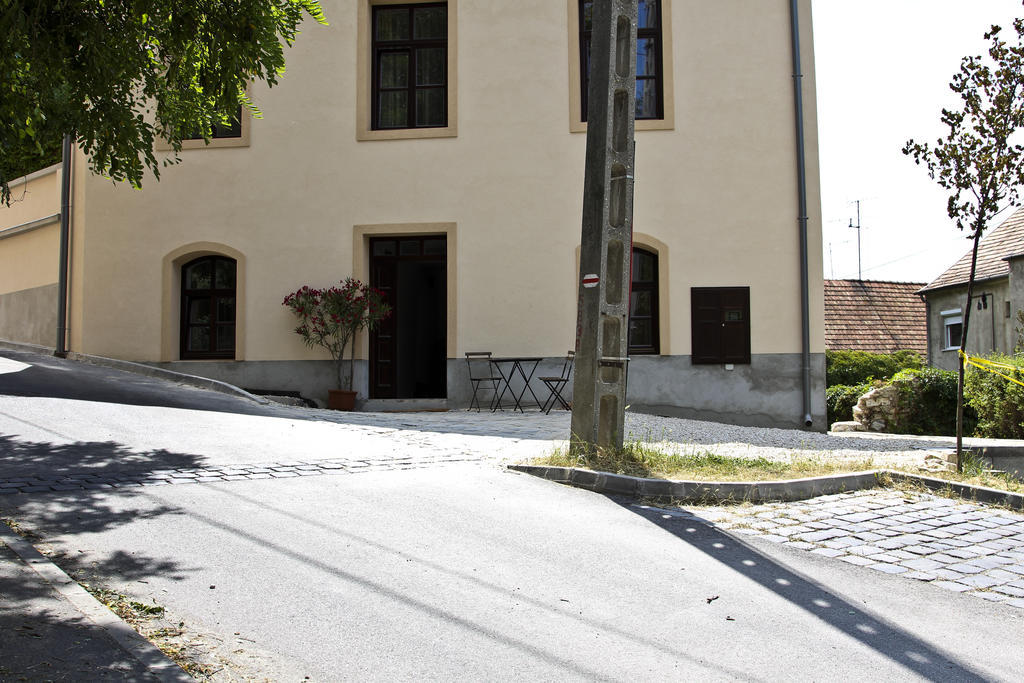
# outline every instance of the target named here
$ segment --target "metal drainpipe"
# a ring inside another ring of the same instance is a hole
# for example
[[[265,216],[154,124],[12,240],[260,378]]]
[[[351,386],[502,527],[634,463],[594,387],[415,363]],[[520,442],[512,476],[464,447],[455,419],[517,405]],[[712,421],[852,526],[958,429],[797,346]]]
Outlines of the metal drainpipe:
[[[932,365],[932,359],[933,355],[932,350],[932,341],[931,330],[932,326],[931,311],[931,305],[927,298],[927,296],[923,294],[917,294],[925,305],[926,313],[926,356],[925,361],[926,365]]]
[[[812,426],[811,401],[810,330],[808,256],[808,230],[806,172],[803,111],[801,57],[799,34],[799,15],[798,0],[791,0],[790,8],[791,18],[795,112],[799,198],[799,211],[798,216],[799,228],[801,292],[802,338],[802,391],[804,418],[804,425],[808,427]]]
[[[63,357],[67,356],[67,345],[66,341],[67,327],[68,268],[69,258],[70,234],[71,153],[71,134],[65,134],[62,145],[61,211],[60,216],[60,245],[58,271],[58,294],[57,335],[55,351],[56,356]]]

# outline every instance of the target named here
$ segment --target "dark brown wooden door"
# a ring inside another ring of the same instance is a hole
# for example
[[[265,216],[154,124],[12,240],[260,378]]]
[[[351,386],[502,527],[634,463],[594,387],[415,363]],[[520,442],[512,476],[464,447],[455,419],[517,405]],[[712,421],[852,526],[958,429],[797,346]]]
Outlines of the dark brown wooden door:
[[[370,280],[372,285],[382,291],[393,312],[370,336],[370,398],[442,398],[446,396],[447,372],[447,326],[446,241],[444,236],[374,237],[370,243]]]
[[[375,260],[371,272],[371,285],[383,293],[386,301],[392,306],[393,314],[381,322],[370,335],[370,397],[375,398],[395,398],[395,338],[397,313],[394,309],[397,268],[397,263],[389,259]]]

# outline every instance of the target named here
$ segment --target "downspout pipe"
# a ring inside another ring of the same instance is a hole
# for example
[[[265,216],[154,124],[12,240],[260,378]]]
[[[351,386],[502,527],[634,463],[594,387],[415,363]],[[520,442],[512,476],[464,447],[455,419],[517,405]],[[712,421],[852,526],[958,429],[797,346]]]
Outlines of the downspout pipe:
[[[810,326],[808,257],[808,225],[805,139],[803,113],[802,78],[799,13],[798,0],[790,0],[795,114],[798,188],[799,202],[798,212],[800,263],[801,327],[802,337],[802,402],[804,415],[803,420],[806,427],[812,426],[811,399]]]
[[[64,134],[62,146],[62,168],[58,278],[58,288],[57,335],[54,355],[64,358],[67,354],[67,311],[70,234],[71,155],[72,151],[71,134]]]

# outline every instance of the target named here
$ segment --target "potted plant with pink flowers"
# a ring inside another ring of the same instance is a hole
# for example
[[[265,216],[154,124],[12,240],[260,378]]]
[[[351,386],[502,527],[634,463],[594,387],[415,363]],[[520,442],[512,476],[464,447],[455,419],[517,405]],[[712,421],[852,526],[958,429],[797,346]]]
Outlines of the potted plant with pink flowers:
[[[355,348],[354,337],[361,329],[372,330],[378,323],[391,315],[391,307],[384,299],[383,293],[350,276],[335,286],[325,289],[316,289],[305,286],[285,297],[282,303],[298,317],[299,323],[295,330],[309,348],[326,348],[334,361],[338,389],[329,390],[329,407],[338,410],[353,410],[356,392],[352,389]],[[345,349],[351,346],[351,353],[346,366]]]

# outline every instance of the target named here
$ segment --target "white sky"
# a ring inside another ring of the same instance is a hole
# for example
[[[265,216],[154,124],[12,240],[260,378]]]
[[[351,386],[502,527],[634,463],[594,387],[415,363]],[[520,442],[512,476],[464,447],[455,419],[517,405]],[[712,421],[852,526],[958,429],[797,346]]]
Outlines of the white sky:
[[[824,277],[857,278],[857,231],[848,227],[851,217],[856,225],[856,200],[861,200],[861,260],[864,279],[924,282],[934,279],[967,251],[970,245],[946,214],[946,194],[901,149],[908,138],[932,142],[945,131],[939,120],[942,106],[955,106],[957,98],[947,87],[963,56],[985,52],[984,33],[993,22],[1004,28],[1004,36],[1013,36],[1012,18],[1024,15],[1021,0],[813,0],[820,161],[822,194]]]

